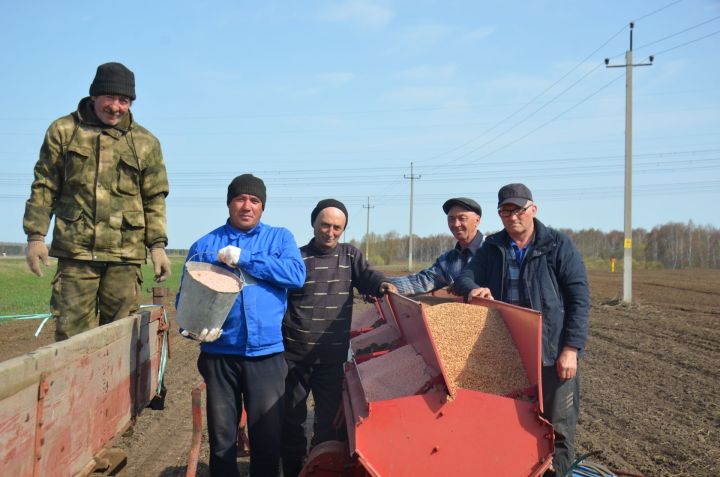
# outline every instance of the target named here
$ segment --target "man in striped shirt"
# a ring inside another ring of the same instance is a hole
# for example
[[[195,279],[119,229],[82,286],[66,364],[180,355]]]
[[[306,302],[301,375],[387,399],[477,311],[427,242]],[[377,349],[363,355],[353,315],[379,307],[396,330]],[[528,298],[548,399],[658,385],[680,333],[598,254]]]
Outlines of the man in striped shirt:
[[[397,287],[399,295],[413,295],[431,292],[447,286],[452,293],[452,286],[456,278],[481,246],[484,239],[483,234],[478,231],[482,213],[480,205],[472,199],[463,197],[448,199],[443,205],[443,210],[447,215],[448,227],[457,241],[455,247],[439,256],[432,266],[414,274],[398,277],[393,277],[389,280]]]
[[[339,438],[333,422],[341,402],[343,374],[343,363],[347,360],[354,288],[364,295],[380,296],[389,291],[396,292],[396,288],[382,274],[371,267],[360,250],[350,244],[338,242],[347,224],[347,211],[344,204],[334,199],[326,199],[319,202],[310,215],[315,237],[300,249],[307,272],[303,289],[289,290],[287,311],[283,324],[285,355],[288,366],[285,394],[285,415],[283,429],[283,477],[296,477],[301,470],[307,447],[304,425],[307,415],[306,400],[311,391],[315,404],[315,415],[312,445]]]

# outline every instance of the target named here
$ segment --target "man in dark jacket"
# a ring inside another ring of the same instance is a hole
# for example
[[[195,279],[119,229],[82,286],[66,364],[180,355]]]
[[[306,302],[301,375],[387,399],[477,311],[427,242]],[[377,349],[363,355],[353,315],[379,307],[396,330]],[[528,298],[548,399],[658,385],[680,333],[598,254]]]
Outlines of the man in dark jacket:
[[[306,245],[300,248],[307,272],[303,288],[289,291],[288,308],[283,324],[286,360],[288,364],[285,397],[285,414],[283,430],[283,469],[285,477],[296,477],[301,470],[307,447],[304,425],[307,415],[306,401],[311,391],[316,405],[312,445],[338,438],[332,424],[342,398],[343,364],[347,359],[353,300],[353,286],[362,294],[379,296],[388,291],[396,292],[396,288],[386,280],[385,275],[373,269],[368,263],[360,250],[350,244],[338,242],[346,227],[348,215],[345,205],[333,198],[320,201],[310,214],[315,237]]]
[[[505,229],[487,238],[482,247],[456,281],[456,290],[468,299],[475,297],[496,299],[542,312],[542,383],[544,413],[555,428],[555,450],[553,465],[557,476],[562,476],[575,459],[575,430],[579,412],[579,393],[580,379],[577,356],[584,348],[588,329],[589,289],[585,267],[580,254],[567,236],[544,225],[536,218],[537,206],[533,201],[531,192],[524,184],[510,184],[501,188],[498,194],[498,211]]]

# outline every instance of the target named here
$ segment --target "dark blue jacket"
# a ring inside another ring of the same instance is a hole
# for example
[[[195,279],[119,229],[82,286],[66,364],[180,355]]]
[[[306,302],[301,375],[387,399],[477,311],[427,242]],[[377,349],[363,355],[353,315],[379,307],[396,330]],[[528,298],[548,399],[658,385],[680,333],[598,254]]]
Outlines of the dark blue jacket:
[[[293,236],[288,229],[270,226],[260,222],[251,230],[244,232],[233,227],[229,222],[204,236],[194,243],[189,250],[188,258],[229,268],[217,260],[217,251],[229,244],[241,248],[239,266],[245,274],[250,275],[258,283],[243,287],[222,328],[223,333],[219,339],[210,343],[202,343],[201,348],[205,353],[239,355],[251,357],[266,355],[283,351],[282,320],[287,307],[287,290],[303,286],[306,273],[305,266]]]
[[[583,350],[587,339],[589,306],[589,289],[586,271],[581,255],[572,242],[565,234],[545,226],[534,218],[535,239],[524,261],[521,271],[521,280],[528,293],[532,309],[542,312],[542,362],[547,366],[554,364],[563,346],[570,346]],[[458,292],[465,296],[474,288],[483,287],[489,288],[494,298],[500,300],[506,300],[505,280],[506,270],[505,254],[509,252],[511,238],[504,230],[486,238],[482,247],[457,279],[455,285]]]

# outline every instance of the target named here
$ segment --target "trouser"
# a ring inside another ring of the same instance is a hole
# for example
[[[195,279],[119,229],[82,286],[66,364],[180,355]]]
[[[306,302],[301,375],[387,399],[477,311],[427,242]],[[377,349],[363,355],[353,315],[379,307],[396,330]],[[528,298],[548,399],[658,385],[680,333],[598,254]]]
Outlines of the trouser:
[[[237,462],[237,432],[243,404],[246,411],[250,453],[250,477],[276,477],[280,475],[281,438],[284,386],[287,368],[282,352],[259,357],[211,354],[202,352],[198,360],[198,368],[207,386],[207,415],[210,452],[210,474],[214,477],[239,477]]]
[[[343,363],[323,364],[306,364],[288,360],[288,373],[285,384],[285,416],[283,426],[283,469],[284,477],[296,477],[301,470],[307,451],[307,442],[304,426],[307,416],[307,399],[310,392],[313,394],[315,415],[311,445],[314,446],[323,442],[342,438],[333,424],[342,400]]]
[[[52,283],[51,312],[56,324],[55,339],[61,341],[82,332],[127,316],[138,310],[138,299],[142,282],[142,275],[139,265],[119,262],[94,262],[59,258],[56,273]]]
[[[562,381],[558,378],[555,366],[542,366],[542,377],[544,417],[552,423],[555,436],[555,452],[553,458],[553,466],[555,470],[555,476],[562,477],[575,460],[575,436],[579,413],[580,381],[580,372],[579,367],[576,375],[573,379]]]

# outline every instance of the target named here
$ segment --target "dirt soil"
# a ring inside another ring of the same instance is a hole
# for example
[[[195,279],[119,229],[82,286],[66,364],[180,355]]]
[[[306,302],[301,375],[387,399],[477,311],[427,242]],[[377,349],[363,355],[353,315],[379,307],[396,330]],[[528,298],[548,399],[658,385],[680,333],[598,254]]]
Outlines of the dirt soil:
[[[653,271],[635,270],[632,306],[622,304],[622,273],[590,272],[592,303],[587,354],[581,365],[582,381],[581,415],[577,441],[579,454],[601,451],[594,459],[617,471],[646,476],[681,476],[708,477],[720,475],[720,348],[720,270]],[[190,392],[201,380],[196,367],[198,344],[179,337],[174,329],[166,380],[168,390],[165,411],[145,410],[132,430],[114,444],[128,452],[128,464],[122,476],[185,476],[192,429]],[[0,359],[6,359],[52,341],[52,323],[48,324],[38,339],[33,337],[38,321],[0,325]],[[207,476],[207,438],[204,434],[198,476]],[[243,475],[247,474],[247,457],[239,460]]]

